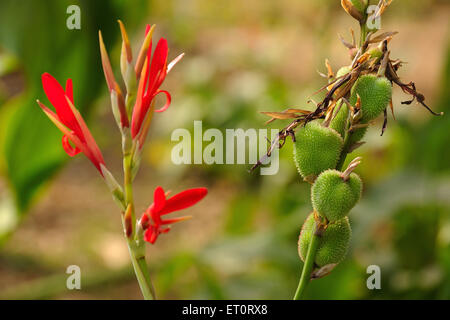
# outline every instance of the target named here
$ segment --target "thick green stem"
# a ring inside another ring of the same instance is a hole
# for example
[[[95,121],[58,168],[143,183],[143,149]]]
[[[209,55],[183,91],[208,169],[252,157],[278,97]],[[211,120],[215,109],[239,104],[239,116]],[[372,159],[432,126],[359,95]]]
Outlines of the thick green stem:
[[[319,230],[318,223],[316,222],[312,233],[312,237],[308,249],[303,268],[302,272],[296,292],[294,296],[293,300],[300,300],[309,282],[310,282],[312,270],[313,270],[315,257],[318,247],[320,235]]]

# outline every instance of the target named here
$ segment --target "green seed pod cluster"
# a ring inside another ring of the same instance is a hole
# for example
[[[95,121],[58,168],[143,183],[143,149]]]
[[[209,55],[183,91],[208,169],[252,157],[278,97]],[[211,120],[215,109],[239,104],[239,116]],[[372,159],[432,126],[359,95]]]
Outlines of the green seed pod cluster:
[[[348,125],[349,109],[347,105],[342,102],[340,99],[336,105],[336,108],[339,108],[339,110],[331,121],[329,127],[333,129],[338,132],[344,140],[347,129]]]
[[[336,130],[323,126],[316,121],[308,123],[305,127],[300,129],[296,136],[296,141],[294,145],[294,160],[298,170],[301,175],[306,181],[313,182],[320,173],[328,169],[333,168],[337,165],[338,160],[343,147],[343,139]]]
[[[361,123],[367,123],[380,115],[386,108],[391,100],[392,92],[392,86],[389,80],[384,77],[378,77],[375,75],[370,74],[368,75],[364,75],[358,78],[352,88],[351,93],[350,104],[355,105],[357,101],[357,96],[359,96],[361,100],[361,113],[362,111]]]
[[[314,260],[316,266],[321,267],[331,264],[337,264],[343,260],[345,256],[349,246],[351,235],[351,229],[348,218],[346,217],[342,219],[328,224],[325,230],[319,240],[318,248]],[[314,213],[311,213],[306,220],[302,227],[300,234],[298,245],[298,250],[300,258],[304,261],[307,254],[309,245],[313,234],[314,225],[315,225]]]
[[[358,174],[352,173],[348,176],[343,175],[343,173],[336,170],[327,170],[319,175],[312,187],[311,196],[314,209],[322,216],[332,222],[340,220],[345,217],[360,199],[362,191],[362,182]]]

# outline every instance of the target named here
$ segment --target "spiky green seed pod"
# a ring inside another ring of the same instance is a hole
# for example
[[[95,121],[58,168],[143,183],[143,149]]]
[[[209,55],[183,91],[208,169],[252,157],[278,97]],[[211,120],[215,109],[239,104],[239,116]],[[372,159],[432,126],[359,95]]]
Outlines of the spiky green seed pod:
[[[311,189],[311,198],[314,209],[322,216],[333,222],[344,218],[360,199],[362,191],[362,182],[358,174],[352,173],[348,176],[343,176],[343,173],[336,170],[327,170],[319,175]]]
[[[299,130],[296,136],[296,141],[294,145],[294,160],[298,170],[301,175],[306,181],[313,182],[320,173],[328,169],[335,167],[337,163],[343,147],[343,138],[333,129],[323,126],[315,120],[314,122],[310,122],[304,127]]]
[[[379,116],[387,107],[392,95],[392,87],[390,81],[384,77],[379,77],[370,74],[361,76],[355,83],[352,88],[351,93],[350,104],[355,105],[357,101],[357,95],[359,95],[361,102],[361,108],[362,114],[361,123],[367,123],[371,120]]]
[[[315,258],[315,264],[320,267],[331,264],[337,264],[343,260],[345,256],[349,246],[351,234],[351,229],[348,218],[346,217],[333,223],[329,223],[319,240],[318,247]],[[302,227],[298,244],[298,249],[299,255],[302,261],[305,261],[309,245],[312,235],[312,231],[315,224],[314,215],[312,212],[308,217]]]
[[[335,130],[339,133],[342,138],[345,138],[345,135],[348,125],[349,109],[347,105],[340,100],[339,100],[335,107],[336,111],[339,106],[341,107],[330,123],[329,127]]]

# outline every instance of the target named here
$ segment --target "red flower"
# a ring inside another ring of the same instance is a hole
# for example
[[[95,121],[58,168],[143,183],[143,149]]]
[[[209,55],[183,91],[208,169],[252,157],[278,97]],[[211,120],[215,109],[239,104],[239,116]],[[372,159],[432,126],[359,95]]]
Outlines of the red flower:
[[[205,197],[207,193],[207,188],[196,188],[183,191],[168,199],[166,199],[167,194],[165,194],[163,188],[158,186],[154,192],[154,203],[150,205],[143,215],[140,222],[144,230],[146,230],[144,236],[144,240],[153,244],[161,233],[167,233],[170,229],[170,227],[164,227],[167,225],[191,218],[188,216],[164,220],[160,216],[176,211],[182,210],[192,206]]]
[[[38,104],[53,123],[63,132],[62,143],[64,149],[67,154],[72,157],[82,152],[86,155],[103,176],[101,166],[105,164],[102,154],[78,110],[74,107],[72,79],[68,79],[66,83],[66,89],[63,88],[54,77],[47,73],[42,74],[42,82],[44,90],[49,100],[55,109],[56,113],[48,108],[38,100]],[[72,148],[71,142],[74,146]]]
[[[161,38],[157,44],[152,58],[151,50],[152,46],[151,39],[147,50],[146,57],[142,67],[142,71],[136,76],[140,76],[136,102],[133,111],[131,129],[132,137],[134,138],[141,132],[145,118],[150,108],[152,102],[156,95],[163,93],[166,97],[166,104],[162,107],[154,112],[163,112],[170,106],[171,100],[170,92],[158,89],[162,84],[167,74],[171,69],[183,56],[183,54],[180,55],[167,65],[168,51],[167,39]],[[148,36],[148,32],[152,32],[149,25],[147,25],[146,36]],[[136,69],[138,74],[140,67],[138,62]]]

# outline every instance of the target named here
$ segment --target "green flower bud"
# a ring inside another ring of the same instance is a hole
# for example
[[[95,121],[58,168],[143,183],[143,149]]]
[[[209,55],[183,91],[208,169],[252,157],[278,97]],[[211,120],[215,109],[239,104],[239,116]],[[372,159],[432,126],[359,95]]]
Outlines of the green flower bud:
[[[337,163],[343,147],[343,138],[333,129],[326,127],[315,121],[316,122],[310,122],[304,127],[299,130],[296,136],[296,141],[294,145],[294,160],[298,170],[301,175],[306,181],[313,182],[320,173],[328,169],[335,167]]]
[[[356,104],[358,94],[361,100],[361,110],[362,114],[361,123],[367,123],[371,120],[379,116],[386,108],[391,100],[392,92],[392,87],[390,81],[384,77],[378,77],[375,75],[362,75],[355,83],[352,88],[350,102],[353,106]]]
[[[345,134],[347,129],[348,123],[349,109],[347,105],[340,100],[339,100],[335,108],[336,111],[333,111],[336,113],[337,109],[340,108],[338,112],[334,116],[334,117],[331,121],[329,127],[335,130],[339,133],[342,138],[345,138]]]
[[[322,216],[333,222],[344,218],[360,199],[362,191],[362,182],[358,174],[352,173],[348,176],[336,170],[327,170],[318,176],[311,190],[312,203],[315,210]]]
[[[348,218],[347,217],[329,224],[320,238],[314,262],[316,266],[321,267],[331,264],[337,264],[342,261],[345,256],[349,246],[351,234],[351,229]],[[300,258],[304,261],[307,254],[310,241],[311,241],[313,228],[315,224],[314,213],[311,213],[303,225],[300,235],[298,245],[298,250]]]

